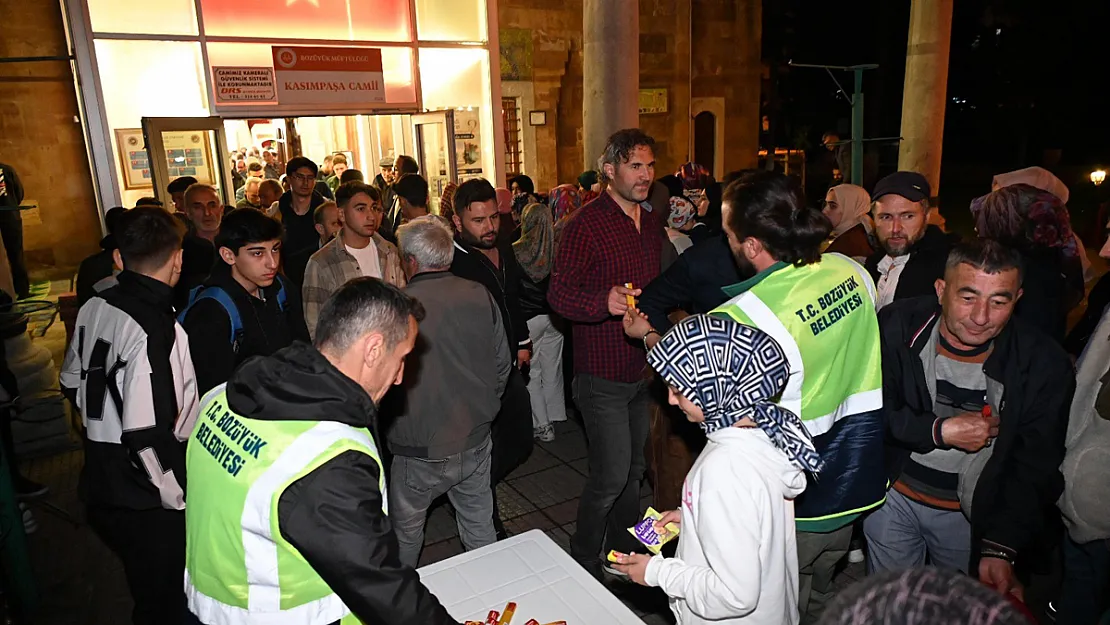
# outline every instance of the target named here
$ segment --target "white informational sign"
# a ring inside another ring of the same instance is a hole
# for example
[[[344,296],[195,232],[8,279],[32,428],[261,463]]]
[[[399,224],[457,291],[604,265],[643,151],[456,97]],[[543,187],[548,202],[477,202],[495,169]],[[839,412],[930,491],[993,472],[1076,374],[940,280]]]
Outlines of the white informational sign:
[[[483,169],[481,142],[479,109],[476,107],[470,110],[462,110],[456,109],[454,113],[454,135],[456,150],[456,164],[460,181],[481,176]]]
[[[374,48],[305,47],[300,46],[272,46],[278,104],[345,105],[376,103],[385,103],[385,86],[381,50]]]
[[[269,67],[242,67],[214,66],[212,69],[214,81],[215,101],[216,106],[231,104],[256,103],[273,103],[276,99],[276,95],[273,69]]]

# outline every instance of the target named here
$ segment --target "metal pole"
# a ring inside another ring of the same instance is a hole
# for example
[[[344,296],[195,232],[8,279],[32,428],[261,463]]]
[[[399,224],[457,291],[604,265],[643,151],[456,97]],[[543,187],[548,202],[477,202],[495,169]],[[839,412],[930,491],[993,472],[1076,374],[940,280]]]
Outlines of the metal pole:
[[[851,95],[851,183],[861,187],[864,183],[864,70],[858,68],[852,73],[856,74],[856,89]]]

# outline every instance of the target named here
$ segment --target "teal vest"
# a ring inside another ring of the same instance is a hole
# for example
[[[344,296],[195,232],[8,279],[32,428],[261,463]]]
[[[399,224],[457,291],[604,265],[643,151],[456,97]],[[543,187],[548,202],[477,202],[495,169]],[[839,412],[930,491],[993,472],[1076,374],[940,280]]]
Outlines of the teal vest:
[[[379,483],[384,507],[388,501],[384,475],[376,446],[369,431],[334,422],[253,420],[239,416],[228,409],[223,385],[206,394],[186,455],[188,482],[186,500],[186,591],[190,610],[204,623],[248,624],[270,622],[297,625],[326,625],[342,619],[343,624],[359,622],[294,547],[284,540],[279,530],[277,508],[280,496],[289,485],[344,452],[355,451],[370,455],[379,466]]]

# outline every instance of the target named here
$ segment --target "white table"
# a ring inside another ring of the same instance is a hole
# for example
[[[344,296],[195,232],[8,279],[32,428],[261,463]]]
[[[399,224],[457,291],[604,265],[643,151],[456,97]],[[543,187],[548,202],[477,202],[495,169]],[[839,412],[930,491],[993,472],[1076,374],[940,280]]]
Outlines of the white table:
[[[543,624],[564,619],[568,625],[642,625],[642,621],[579,565],[542,531],[532,530],[477,550],[420,568],[418,572],[423,582],[439,599],[453,617],[461,621],[472,620],[484,622],[490,610],[502,611],[508,602],[513,601],[518,604],[511,625],[523,625],[531,618]]]

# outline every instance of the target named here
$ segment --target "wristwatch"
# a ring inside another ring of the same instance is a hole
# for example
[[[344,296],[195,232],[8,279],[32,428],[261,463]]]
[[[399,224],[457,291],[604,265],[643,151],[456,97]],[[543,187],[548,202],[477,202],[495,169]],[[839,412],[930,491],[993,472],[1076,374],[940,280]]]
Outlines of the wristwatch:
[[[647,331],[644,336],[643,340],[645,351],[647,351],[650,349],[647,342],[648,337],[653,334],[659,335],[661,337],[662,335],[656,330],[653,328]]]

